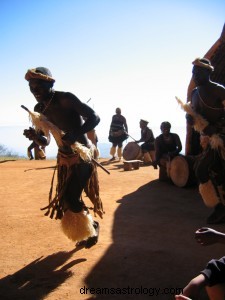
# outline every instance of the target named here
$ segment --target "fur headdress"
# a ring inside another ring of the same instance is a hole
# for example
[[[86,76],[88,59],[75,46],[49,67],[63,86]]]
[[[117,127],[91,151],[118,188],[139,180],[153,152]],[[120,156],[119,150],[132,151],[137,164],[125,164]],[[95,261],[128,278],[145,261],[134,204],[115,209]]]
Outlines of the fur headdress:
[[[25,74],[25,78],[28,82],[31,79],[39,79],[50,82],[54,83],[55,81],[55,79],[53,78],[51,73],[50,70],[44,67],[39,67],[32,69],[28,69],[27,73]]]
[[[211,71],[214,71],[214,67],[212,66],[210,61],[208,59],[204,58],[196,58],[192,63],[194,66],[198,66],[204,68],[205,68]]]

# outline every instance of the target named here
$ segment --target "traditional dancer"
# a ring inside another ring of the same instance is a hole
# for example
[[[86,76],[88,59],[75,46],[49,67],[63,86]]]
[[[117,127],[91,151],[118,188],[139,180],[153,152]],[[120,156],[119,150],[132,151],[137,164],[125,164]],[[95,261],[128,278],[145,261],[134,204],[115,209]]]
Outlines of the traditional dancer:
[[[94,205],[94,212],[101,217],[104,214],[101,200],[99,196],[99,189],[97,171],[96,165],[94,164],[91,156],[92,152],[87,139],[86,132],[90,131],[99,123],[100,119],[98,115],[87,105],[83,103],[74,95],[68,92],[54,91],[53,86],[55,81],[50,71],[46,68],[42,67],[27,70],[25,78],[29,83],[30,90],[38,102],[34,108],[35,113],[28,110],[36,131],[24,130],[25,137],[31,137],[39,146],[44,146],[48,144],[50,132],[55,139],[58,146],[57,167],[57,180],[56,195],[52,198],[53,181],[49,196],[49,205],[42,209],[47,209],[46,215],[50,215],[51,218],[61,219],[62,228],[67,237],[76,242],[84,244],[86,248],[89,248],[98,242],[99,223],[93,220],[89,211],[82,199],[82,191],[85,190],[86,195],[89,197]],[[40,136],[39,131],[43,131],[45,136]],[[86,118],[84,124],[82,117]]]
[[[199,182],[199,190],[204,202],[205,202],[206,206],[214,208],[214,212],[207,219],[207,223],[211,224],[224,223],[225,221],[225,183],[224,179],[225,165],[225,149],[224,145],[225,137],[225,116],[224,112],[225,102],[225,87],[210,80],[210,74],[213,72],[214,68],[209,60],[205,58],[197,58],[193,63],[194,67],[192,72],[194,81],[196,85],[191,94],[191,103],[183,104],[178,98],[178,101],[187,113],[187,119],[188,123],[193,125],[194,129],[201,135],[201,139],[204,140],[203,150],[197,158],[195,168],[196,176]],[[205,142],[206,138],[204,137],[208,137],[208,143]]]

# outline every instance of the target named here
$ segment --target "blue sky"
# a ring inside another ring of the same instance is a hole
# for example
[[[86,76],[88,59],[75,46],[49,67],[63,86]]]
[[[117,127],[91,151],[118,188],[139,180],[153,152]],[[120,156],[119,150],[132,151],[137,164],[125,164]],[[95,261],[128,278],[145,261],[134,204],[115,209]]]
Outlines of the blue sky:
[[[192,1],[110,0],[53,0],[0,0],[1,67],[0,78],[1,82],[0,143],[25,154],[29,142],[23,137],[21,128],[26,128],[30,125],[26,112],[20,108],[21,103],[31,109],[35,104],[35,100],[29,91],[27,82],[23,79],[27,69],[39,66],[48,67],[56,80],[55,89],[72,92],[84,102],[91,98],[88,104],[96,110],[101,117],[101,121],[96,129],[101,141],[107,141],[109,126],[116,107],[121,107],[122,113],[127,119],[130,134],[138,139],[140,134],[139,123],[140,118],[148,119],[150,128],[158,128],[162,121],[167,120],[172,123],[172,129],[178,126],[185,126],[184,114],[177,105],[175,95],[186,101],[187,86],[191,78],[192,61],[197,57],[204,55],[220,36],[225,20],[225,1]],[[6,134],[9,127],[16,129],[14,135],[12,129],[7,139]]]

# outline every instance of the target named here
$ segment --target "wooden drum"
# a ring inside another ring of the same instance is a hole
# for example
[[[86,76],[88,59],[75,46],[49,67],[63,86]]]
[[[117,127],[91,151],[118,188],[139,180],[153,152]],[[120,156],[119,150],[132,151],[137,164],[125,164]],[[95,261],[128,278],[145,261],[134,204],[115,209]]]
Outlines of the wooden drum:
[[[180,155],[173,158],[168,169],[169,176],[174,184],[179,187],[183,187],[190,186],[196,184],[196,179],[193,168],[194,164],[194,160],[195,161],[193,156],[186,156]]]
[[[136,143],[134,142],[130,142],[124,147],[123,152],[123,158],[128,161],[131,160],[133,160],[140,159],[142,155],[141,147]]]

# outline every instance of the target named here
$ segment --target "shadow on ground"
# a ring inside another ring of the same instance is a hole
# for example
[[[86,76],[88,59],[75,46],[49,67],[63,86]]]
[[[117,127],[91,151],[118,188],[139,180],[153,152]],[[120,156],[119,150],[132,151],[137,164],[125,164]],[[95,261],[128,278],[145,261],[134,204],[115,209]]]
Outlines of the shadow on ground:
[[[203,247],[196,243],[194,239],[194,232],[199,228],[206,225],[205,221],[210,211],[204,205],[196,188],[179,188],[173,185],[156,180],[138,188],[135,192],[125,195],[122,199],[118,199],[120,205],[115,214],[113,230],[113,243],[102,258],[88,274],[85,281],[86,287],[95,289],[95,299],[156,299],[174,299],[174,294],[179,293],[179,288],[183,288],[187,282],[201,270],[211,258],[224,256],[224,246],[218,245]],[[218,230],[223,230],[223,225],[212,226]]]
[[[5,277],[0,280],[0,299],[5,300],[39,300],[43,299],[50,293],[67,280],[73,274],[69,269],[73,266],[86,261],[86,259],[77,259],[66,263],[73,255],[77,250],[75,250],[68,252],[60,252],[50,255],[46,257],[40,257],[13,274]]]

